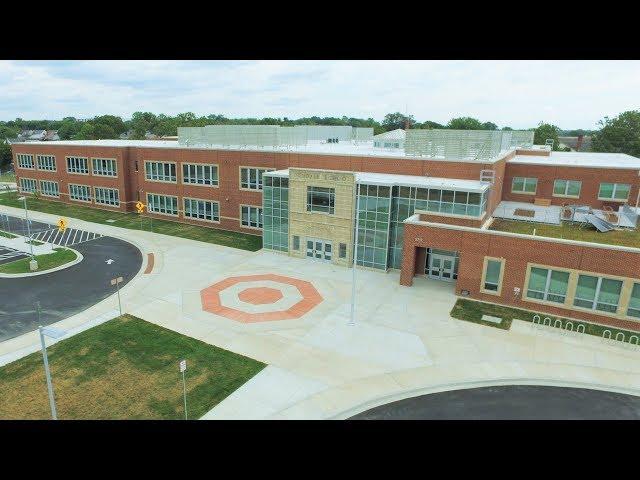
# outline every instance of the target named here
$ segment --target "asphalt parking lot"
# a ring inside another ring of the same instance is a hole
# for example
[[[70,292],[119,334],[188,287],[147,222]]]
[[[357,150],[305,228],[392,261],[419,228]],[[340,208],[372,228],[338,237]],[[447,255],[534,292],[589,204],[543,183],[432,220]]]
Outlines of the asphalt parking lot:
[[[83,261],[69,268],[43,275],[11,279],[0,278],[0,342],[36,329],[39,324],[46,325],[56,322],[80,312],[97,303],[115,292],[114,287],[110,285],[110,279],[122,276],[121,288],[136,275],[142,264],[142,255],[136,246],[122,240],[111,237],[84,234],[82,242],[67,243],[84,256]],[[0,229],[7,230],[17,234],[23,234],[27,224],[17,217],[9,217],[9,223],[0,216]],[[31,227],[32,234],[51,230],[55,226],[39,222],[32,222]],[[38,322],[36,304],[39,300],[41,307],[41,316]],[[107,263],[110,258],[114,262]],[[113,307],[117,308],[117,300]]]
[[[351,417],[354,420],[521,420],[640,420],[640,397],[618,393],[586,389],[549,386],[511,385],[466,389],[430,394],[402,400],[383,405]]]

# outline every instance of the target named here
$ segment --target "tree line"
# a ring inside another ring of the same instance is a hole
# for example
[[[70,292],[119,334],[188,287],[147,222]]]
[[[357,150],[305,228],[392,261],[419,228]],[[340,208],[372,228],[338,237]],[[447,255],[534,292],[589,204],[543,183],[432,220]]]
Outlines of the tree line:
[[[330,125],[374,128],[374,135],[400,128],[476,130],[499,130],[495,123],[488,121],[484,122],[472,117],[457,117],[444,124],[431,121],[418,121],[411,115],[407,115],[397,112],[388,114],[380,121],[369,118],[365,119],[350,117],[325,117],[313,116],[296,119],[268,117],[262,118],[228,118],[223,115],[213,114],[198,117],[192,112],[183,113],[173,116],[148,112],[135,112],[130,119],[124,120],[120,116],[108,115],[96,116],[90,119],[80,119],[73,117],[66,117],[61,120],[24,120],[20,118],[9,121],[0,121],[0,168],[12,160],[10,148],[3,139],[15,138],[22,130],[57,130],[61,140],[118,139],[121,134],[129,133],[129,139],[144,139],[147,133],[159,136],[175,136],[179,126],[192,126],[244,124],[293,126],[298,125]],[[592,131],[586,130],[562,130],[558,126],[542,122],[528,130],[534,130],[534,144],[544,144],[547,139],[554,139],[554,150],[560,149],[558,136],[592,135],[591,151],[603,151],[625,153],[640,157],[640,111],[627,111],[612,119],[606,117],[599,122],[600,129]],[[500,130],[513,130],[505,125]]]

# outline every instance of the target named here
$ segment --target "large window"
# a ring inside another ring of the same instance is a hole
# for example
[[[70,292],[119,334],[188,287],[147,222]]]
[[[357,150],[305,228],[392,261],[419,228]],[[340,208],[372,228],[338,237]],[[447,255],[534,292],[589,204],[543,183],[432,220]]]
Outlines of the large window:
[[[261,229],[263,227],[262,214],[262,208],[253,206],[249,206],[243,205],[241,208],[241,225],[246,227],[257,228]]]
[[[116,177],[117,175],[117,163],[115,159],[96,158],[92,158],[93,173],[94,175]]]
[[[388,266],[388,248],[390,224],[391,186],[359,184],[358,197],[356,201],[357,210],[357,233],[356,264],[375,269],[386,270]]]
[[[80,174],[89,174],[88,163],[88,159],[85,157],[66,157],[67,169],[67,173]]]
[[[170,196],[147,193],[147,208],[149,212],[177,216],[178,214],[178,200],[176,196]]]
[[[219,214],[219,203],[214,201],[200,200],[201,199],[184,198],[184,216],[188,218],[205,220],[215,222],[219,222],[220,219]]]
[[[91,187],[84,185],[69,184],[69,198],[73,200],[88,202],[92,201],[91,192]]]
[[[177,182],[176,171],[176,167],[175,163],[163,162],[157,162],[147,161],[145,164],[145,175],[147,180],[166,182]]]
[[[512,181],[512,193],[516,193],[535,194],[537,189],[537,178],[514,177]]]
[[[21,192],[32,193],[36,192],[37,188],[37,182],[35,179],[21,178],[20,179],[20,190]]]
[[[58,182],[53,181],[41,180],[40,185],[41,194],[45,196],[54,197],[59,197],[59,186]]]
[[[182,175],[183,183],[200,185],[217,186],[218,184],[218,169],[217,165],[207,164],[192,164],[182,163]]]
[[[18,166],[19,168],[30,169],[34,169],[34,162],[33,155],[29,154],[17,154],[17,160]]]
[[[262,190],[263,183],[262,174],[273,169],[242,167],[240,172],[241,180],[240,184],[241,188],[245,189],[258,190]]]
[[[554,196],[578,198],[580,196],[582,181],[564,180],[558,179],[554,181],[554,187],[553,194]]]
[[[110,188],[95,187],[95,203],[98,204],[113,206],[120,206],[119,197],[119,190]]]
[[[318,212],[331,214],[335,214],[335,189],[323,187],[307,186],[307,197],[306,210],[309,212]]]
[[[526,294],[528,298],[558,303],[565,303],[569,278],[570,274],[567,272],[535,267],[531,267]]]
[[[630,191],[630,184],[606,183],[600,183],[598,198],[602,200],[618,200],[623,201],[628,199]]]
[[[486,258],[484,268],[483,286],[482,290],[488,293],[500,295],[502,279],[503,259],[496,259]]]
[[[618,306],[623,282],[620,280],[587,275],[579,275],[574,301],[574,305],[579,307],[612,313],[616,313]]]
[[[269,175],[265,175],[262,195],[263,205],[262,215],[263,231],[263,248],[278,251],[285,252],[289,252],[289,199],[288,195],[289,179],[282,177]],[[293,249],[299,250],[300,238],[294,236],[293,243]],[[298,247],[296,247],[296,238]]]
[[[640,283],[634,283],[627,311],[627,315],[633,317],[640,318]]]
[[[57,171],[55,156],[51,155],[37,155],[37,166],[39,170],[50,171]]]

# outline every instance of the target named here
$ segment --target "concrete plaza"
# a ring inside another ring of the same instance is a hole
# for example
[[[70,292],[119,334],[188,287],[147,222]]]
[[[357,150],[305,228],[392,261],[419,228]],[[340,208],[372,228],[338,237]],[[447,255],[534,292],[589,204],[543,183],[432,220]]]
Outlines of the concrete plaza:
[[[570,385],[640,395],[640,349],[585,335],[575,336],[514,320],[510,332],[453,319],[448,315],[456,299],[452,284],[419,278],[412,287],[399,286],[399,274],[357,270],[355,325],[349,325],[352,271],[346,268],[263,251],[249,252],[185,239],[68,219],[69,226],[121,238],[137,245],[143,252],[144,262],[137,276],[121,290],[124,311],[178,332],[266,363],[270,365],[205,415],[206,419],[256,419],[279,418],[311,419],[346,418],[380,404],[425,393],[487,385],[516,384]],[[229,285],[229,289],[216,288],[220,305],[258,315],[291,308],[304,296],[291,285],[280,287],[270,274],[310,283],[321,298],[289,319],[275,315],[276,320],[244,321],[203,308],[202,291],[214,285]],[[76,315],[59,322],[55,326],[77,331],[112,317],[118,304],[115,295]],[[36,332],[0,343],[0,365],[38,349]],[[56,221],[56,216],[30,211],[33,220]],[[233,287],[231,278],[246,278],[246,287]],[[145,274],[149,253],[153,253],[154,263],[151,273]],[[19,209],[0,206],[0,213],[21,214]]]

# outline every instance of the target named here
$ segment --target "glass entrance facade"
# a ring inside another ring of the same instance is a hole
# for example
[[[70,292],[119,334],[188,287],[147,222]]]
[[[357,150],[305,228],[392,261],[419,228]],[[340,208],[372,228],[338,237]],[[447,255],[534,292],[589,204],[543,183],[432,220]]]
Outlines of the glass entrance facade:
[[[289,181],[287,177],[269,176],[265,175],[263,178],[263,248],[276,251],[289,252],[289,204],[288,200],[289,186]]]

